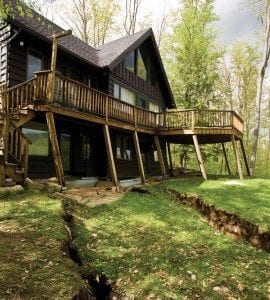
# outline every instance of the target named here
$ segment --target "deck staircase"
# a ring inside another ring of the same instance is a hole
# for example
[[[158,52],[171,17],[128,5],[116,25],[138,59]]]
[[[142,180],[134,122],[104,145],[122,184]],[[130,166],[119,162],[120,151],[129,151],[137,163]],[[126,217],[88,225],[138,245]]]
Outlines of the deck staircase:
[[[19,128],[34,117],[34,112],[29,109],[24,99],[29,96],[25,86],[23,90],[16,86],[16,89],[6,89],[6,86],[1,86],[0,89],[0,186],[12,186],[16,184],[21,184],[27,176],[28,160],[28,154],[30,141],[28,139]],[[10,101],[10,99],[17,99],[17,101]]]

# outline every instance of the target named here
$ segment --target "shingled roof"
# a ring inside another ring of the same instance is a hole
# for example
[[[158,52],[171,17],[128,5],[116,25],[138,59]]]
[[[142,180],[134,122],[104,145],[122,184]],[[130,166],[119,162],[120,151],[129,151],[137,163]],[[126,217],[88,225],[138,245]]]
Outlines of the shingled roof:
[[[85,43],[73,35],[71,35],[64,37],[59,40],[59,48],[96,67],[102,68],[106,67],[111,70],[130,52],[138,47],[144,41],[149,38],[151,39],[163,78],[161,78],[164,87],[169,98],[172,106],[176,106],[175,105],[170,87],[154,36],[152,29],[148,29],[116,40],[105,44],[97,49]],[[9,22],[38,37],[51,43],[52,34],[63,30],[65,30],[28,7],[27,6],[23,14],[21,9],[16,4],[18,0],[3,0],[9,4],[7,5],[12,5],[12,15],[8,17]]]

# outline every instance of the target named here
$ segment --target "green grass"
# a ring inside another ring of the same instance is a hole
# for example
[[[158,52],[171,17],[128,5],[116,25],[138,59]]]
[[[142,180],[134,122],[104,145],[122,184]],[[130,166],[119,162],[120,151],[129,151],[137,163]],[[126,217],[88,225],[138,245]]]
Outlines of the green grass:
[[[214,205],[218,208],[222,209],[226,211],[235,213],[244,219],[260,226],[262,230],[266,229],[270,230],[270,179],[248,179],[243,181],[237,180],[213,180],[205,181],[192,179],[194,180],[173,180],[169,181],[164,185],[175,189],[182,193],[187,193],[202,197],[204,201]]]
[[[54,200],[43,194],[24,194],[16,196],[10,196],[0,200],[0,255],[1,259],[0,278],[0,299],[71,299],[74,294],[82,288],[82,281],[76,271],[76,267],[67,256],[63,253],[62,244],[66,237],[64,226],[61,216],[61,206],[59,200]]]
[[[77,226],[77,236],[76,243],[79,248],[84,262],[89,264],[90,269],[105,273],[120,292],[128,294],[134,294],[137,299],[224,299],[230,296],[241,299],[267,299],[269,295],[270,281],[269,282],[270,266],[269,253],[255,249],[244,241],[236,242],[211,228],[197,212],[190,208],[174,202],[170,196],[164,193],[162,185],[150,188],[152,194],[129,193],[119,201],[112,204],[93,208],[89,208],[73,203]]]

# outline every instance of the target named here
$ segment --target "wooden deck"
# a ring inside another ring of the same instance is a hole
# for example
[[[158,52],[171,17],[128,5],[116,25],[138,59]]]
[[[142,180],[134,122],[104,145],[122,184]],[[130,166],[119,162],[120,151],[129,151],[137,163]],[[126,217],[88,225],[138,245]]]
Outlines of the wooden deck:
[[[36,113],[45,113],[58,182],[61,186],[65,186],[63,167],[57,137],[54,115],[60,115],[102,125],[110,172],[114,185],[119,185],[115,164],[113,151],[108,128],[112,127],[132,132],[141,179],[144,183],[145,177],[140,148],[138,133],[150,134],[154,136],[155,144],[157,150],[162,176],[167,177],[163,156],[160,143],[160,138],[166,143],[170,143],[193,144],[195,149],[203,177],[207,179],[200,150],[199,144],[206,143],[222,143],[224,155],[226,155],[223,143],[232,141],[238,166],[238,171],[241,179],[243,176],[235,140],[240,140],[247,170],[249,172],[243,146],[243,120],[234,111],[226,110],[198,110],[194,109],[166,111],[157,113],[133,106],[64,76],[58,75],[51,71],[36,72],[34,79],[22,83],[9,89],[1,88],[0,93],[0,120],[0,125],[2,134],[1,141],[4,146],[0,145],[4,151],[4,163],[0,164],[1,172],[0,185],[5,185],[6,176],[16,178],[22,173],[21,180],[27,177],[28,157],[28,148],[29,142],[19,128],[34,117]],[[16,161],[16,166],[8,172],[8,161],[11,157]]]
[[[88,121],[102,124],[106,124],[118,128],[164,136],[168,136],[169,140],[179,141],[179,136],[196,134],[201,135],[206,135],[210,137],[209,142],[221,142],[226,140],[225,136],[234,134],[237,139],[241,139],[243,134],[243,121],[238,114],[233,111],[225,110],[176,110],[157,113],[133,106],[105,94],[71,79],[60,75],[53,75],[51,71],[42,71],[36,73],[35,78],[9,89],[8,96],[7,110],[15,115],[20,113],[20,110],[27,108],[36,111],[51,111],[55,113]],[[191,139],[183,139],[184,143],[193,143]],[[207,139],[202,139],[202,142],[208,142]],[[52,79],[53,81],[53,94],[52,91]]]

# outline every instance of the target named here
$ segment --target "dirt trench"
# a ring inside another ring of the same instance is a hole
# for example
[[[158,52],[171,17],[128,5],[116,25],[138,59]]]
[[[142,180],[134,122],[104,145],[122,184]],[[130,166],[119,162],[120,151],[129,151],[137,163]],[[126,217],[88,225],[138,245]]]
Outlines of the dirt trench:
[[[63,246],[65,251],[67,252],[70,258],[78,267],[78,271],[81,277],[85,283],[85,287],[78,292],[71,300],[103,300],[118,299],[122,299],[122,297],[113,291],[112,286],[109,281],[105,274],[98,274],[91,272],[85,270],[83,261],[80,255],[78,248],[74,245],[74,241],[76,237],[75,232],[75,226],[76,226],[74,217],[72,213],[72,208],[70,204],[66,201],[62,201],[63,214],[62,217],[65,223],[65,227],[67,232],[67,238],[65,241]]]
[[[191,196],[184,194],[182,194],[172,189],[166,189],[165,192],[168,192],[175,197],[176,201],[194,208],[202,215],[207,218],[208,222],[210,226],[223,232],[228,236],[234,239],[243,239],[247,241],[257,248],[262,249],[270,253],[270,231],[266,230],[263,232],[260,231],[259,226],[254,224],[239,217],[238,215],[218,209],[213,205],[205,203],[200,197]]]

